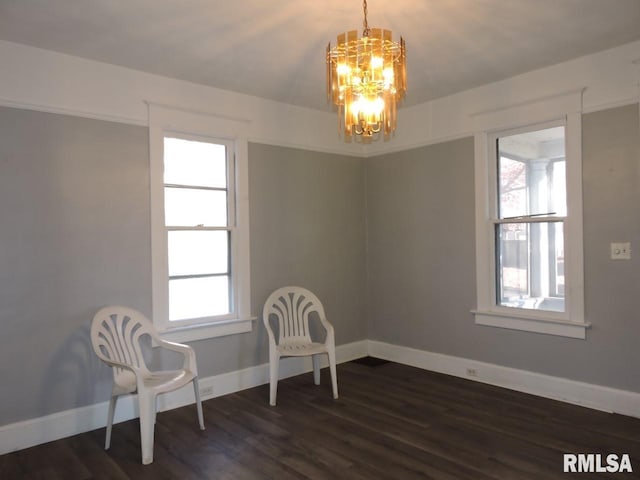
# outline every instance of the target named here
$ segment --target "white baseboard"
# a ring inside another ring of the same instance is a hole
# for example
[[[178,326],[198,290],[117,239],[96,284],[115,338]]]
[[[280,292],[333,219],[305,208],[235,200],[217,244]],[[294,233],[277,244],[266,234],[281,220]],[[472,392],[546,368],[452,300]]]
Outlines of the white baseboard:
[[[368,341],[368,351],[371,356],[432,371],[464,378],[535,395],[608,412],[612,412],[640,418],[640,393],[616,389],[542,374],[478,361],[374,341]],[[475,376],[469,376],[468,369],[475,371]]]
[[[104,427],[106,424],[108,401],[73,409],[0,427],[0,454],[7,453]],[[211,393],[202,396],[202,400],[224,395],[268,383],[269,379],[268,364],[262,364],[250,368],[199,379],[200,391],[210,389]],[[179,390],[160,396],[158,403],[158,411],[164,411],[195,403],[193,388],[189,385]],[[311,359],[302,357],[282,359],[279,371],[281,379],[312,371]],[[336,346],[336,361],[341,363],[366,356],[368,344],[366,340]],[[122,396],[117,402],[114,424],[138,417],[136,402],[134,396]],[[323,368],[327,366],[326,358],[322,364]],[[269,398],[265,395],[265,405]]]

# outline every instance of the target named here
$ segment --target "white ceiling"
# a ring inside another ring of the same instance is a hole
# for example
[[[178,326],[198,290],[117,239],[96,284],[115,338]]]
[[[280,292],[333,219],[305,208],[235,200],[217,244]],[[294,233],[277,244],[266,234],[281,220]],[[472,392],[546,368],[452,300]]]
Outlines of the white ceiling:
[[[360,0],[180,0],[0,0],[0,39],[38,47],[288,103],[330,111],[325,98],[325,49],[329,41],[335,44],[336,35],[347,30],[362,30],[362,4]],[[407,42],[408,72],[408,90],[404,105],[413,105],[518,74],[640,39],[640,0],[396,0],[390,1],[368,0],[369,26],[392,29],[396,40],[401,34]]]

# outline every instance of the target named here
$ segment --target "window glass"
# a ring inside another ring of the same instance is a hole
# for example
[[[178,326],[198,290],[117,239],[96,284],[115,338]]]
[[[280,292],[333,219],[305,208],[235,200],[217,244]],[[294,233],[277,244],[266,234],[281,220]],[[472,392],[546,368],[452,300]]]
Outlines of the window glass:
[[[564,255],[563,222],[539,222],[537,223],[512,223],[496,225],[496,241],[498,262],[497,269],[498,296],[497,301],[499,305],[518,308],[554,311],[561,312],[565,311],[564,292]]]
[[[220,276],[169,280],[169,315],[171,320],[181,320],[217,316],[230,313],[229,302],[229,276]]]
[[[164,184],[221,188],[226,188],[227,184],[226,153],[226,146],[219,144],[169,137],[164,138]]]
[[[499,179],[498,183],[499,209],[499,218],[548,215],[559,216],[566,216],[565,134],[565,130],[562,126],[501,137],[497,138],[498,169]]]
[[[212,227],[219,227],[228,225],[227,210],[227,190],[208,190],[188,188],[165,187],[164,191],[165,209],[165,225],[170,226],[178,226],[193,227],[197,226]]]
[[[168,231],[169,277],[179,276],[228,273],[229,259],[228,234],[227,230],[219,231]]]

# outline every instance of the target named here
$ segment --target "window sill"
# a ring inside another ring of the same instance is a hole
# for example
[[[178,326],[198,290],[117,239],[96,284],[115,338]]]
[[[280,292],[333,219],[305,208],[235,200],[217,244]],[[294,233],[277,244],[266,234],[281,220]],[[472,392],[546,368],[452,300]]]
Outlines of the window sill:
[[[250,318],[234,319],[221,321],[213,323],[175,327],[166,329],[159,332],[161,338],[171,341],[180,342],[186,342],[237,334],[246,333],[252,331],[253,323],[258,317],[248,317]]]
[[[471,312],[475,315],[475,323],[478,325],[490,326],[515,330],[560,336],[581,339],[586,339],[586,329],[591,327],[591,323],[576,322],[565,320],[552,319],[537,317],[533,315],[515,314],[508,312],[501,312],[479,311],[475,310]]]

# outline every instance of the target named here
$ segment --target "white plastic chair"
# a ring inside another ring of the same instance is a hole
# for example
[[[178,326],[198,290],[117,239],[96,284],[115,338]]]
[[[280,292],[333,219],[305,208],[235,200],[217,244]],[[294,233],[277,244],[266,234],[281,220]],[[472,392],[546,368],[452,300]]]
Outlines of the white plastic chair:
[[[333,398],[338,398],[335,352],[334,328],[326,319],[324,309],[319,299],[310,291],[300,287],[289,286],[278,289],[271,294],[266,301],[263,310],[263,321],[268,334],[269,346],[270,386],[270,405],[275,406],[276,402],[279,361],[281,357],[294,356],[311,356],[313,361],[314,381],[316,385],[320,385],[320,360],[319,355],[326,353],[328,357],[332,382]],[[316,312],[320,321],[326,332],[324,343],[314,342],[311,338],[309,326],[309,320],[311,312]],[[278,320],[278,343],[269,320],[273,314]]]
[[[190,346],[167,341],[159,337],[150,321],[138,311],[120,306],[110,306],[99,310],[94,316],[91,328],[91,340],[95,352],[100,359],[112,367],[114,379],[108,414],[105,444],[105,448],[109,450],[114,413],[117,399],[120,395],[138,393],[142,458],[142,464],[150,464],[153,460],[153,443],[156,412],[156,398],[158,394],[176,390],[193,381],[200,430],[205,430],[198,384],[195,352]],[[145,363],[139,339],[148,334],[159,347],[182,353],[184,357],[183,366],[181,370],[150,371]]]

